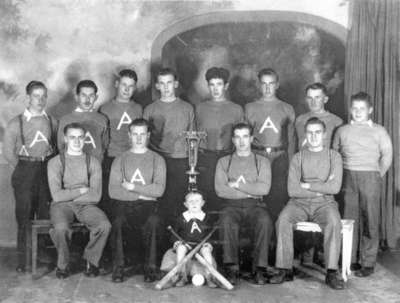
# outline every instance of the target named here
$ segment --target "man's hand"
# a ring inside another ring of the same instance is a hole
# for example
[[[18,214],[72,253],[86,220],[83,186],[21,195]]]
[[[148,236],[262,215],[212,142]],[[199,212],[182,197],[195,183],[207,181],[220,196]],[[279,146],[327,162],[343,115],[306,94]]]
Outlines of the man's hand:
[[[307,183],[300,182],[301,189],[302,188],[308,190],[310,189],[310,185],[311,184]]]
[[[81,195],[86,194],[89,190],[89,188],[87,187],[83,187],[79,188],[79,191]]]
[[[135,184],[133,183],[127,182],[129,181],[124,180],[121,185],[122,185],[123,188],[129,191],[134,191],[135,187]]]
[[[228,181],[228,186],[235,189],[239,188],[239,182],[235,181],[230,181],[229,183]]]

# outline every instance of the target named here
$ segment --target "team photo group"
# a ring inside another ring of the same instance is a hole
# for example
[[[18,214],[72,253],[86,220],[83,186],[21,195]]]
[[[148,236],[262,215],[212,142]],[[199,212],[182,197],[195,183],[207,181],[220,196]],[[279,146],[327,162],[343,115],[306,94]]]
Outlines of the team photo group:
[[[68,278],[72,273],[71,241],[73,222],[81,222],[89,232],[89,240],[83,244],[84,274],[88,277],[98,276],[106,259],[110,263],[112,283],[124,282],[127,278],[126,267],[132,245],[140,255],[145,282],[156,282],[156,288],[179,287],[190,283],[231,289],[241,281],[241,238],[245,229],[250,239],[250,281],[258,285],[283,283],[294,279],[294,226],[300,222],[314,222],[320,227],[323,239],[321,247],[315,246],[303,253],[308,259],[321,252],[326,284],[332,289],[343,290],[346,286],[339,269],[342,243],[342,219],[354,220],[351,260],[351,269],[357,278],[367,277],[374,273],[379,244],[380,197],[382,180],[392,163],[392,142],[385,128],[371,120],[373,109],[371,97],[366,92],[354,92],[349,101],[349,123],[324,108],[329,100],[327,88],[321,83],[310,83],[299,98],[305,100],[309,111],[296,117],[294,107],[276,97],[280,84],[278,72],[268,67],[258,71],[258,88],[261,97],[242,106],[229,100],[228,94],[230,71],[221,67],[210,67],[204,75],[210,97],[194,106],[178,97],[179,78],[173,69],[163,67],[154,76],[154,85],[160,96],[144,108],[132,99],[139,81],[136,72],[130,69],[122,69],[114,83],[115,97],[97,108],[98,88],[93,80],[83,80],[75,84],[76,108],[58,120],[46,113],[47,97],[46,83],[34,80],[26,85],[27,106],[24,112],[9,121],[4,135],[3,154],[13,169],[11,181],[16,201],[17,237],[17,272],[22,274],[29,269],[26,258],[32,219],[49,219],[51,223],[50,238],[57,252],[55,275],[60,279]],[[39,255],[45,251],[46,241],[39,241]],[[339,207],[338,199],[342,200],[343,207]]]

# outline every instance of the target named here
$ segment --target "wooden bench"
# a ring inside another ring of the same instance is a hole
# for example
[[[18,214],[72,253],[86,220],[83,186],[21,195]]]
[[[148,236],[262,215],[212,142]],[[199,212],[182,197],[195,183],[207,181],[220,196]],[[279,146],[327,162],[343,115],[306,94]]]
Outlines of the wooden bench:
[[[342,276],[345,282],[348,278],[351,273],[350,267],[351,263],[353,231],[354,220],[341,220],[342,224]],[[308,232],[323,232],[318,224],[310,222],[298,222],[294,229],[299,231]]]
[[[31,220],[31,239],[27,239],[28,243],[27,244],[27,264],[29,264],[29,258],[32,262],[32,274],[34,277],[37,273],[37,265],[38,243],[38,236],[41,234],[49,234],[49,232],[52,227],[51,220]],[[83,223],[78,222],[74,222],[71,226],[72,232],[87,232],[87,229]],[[28,254],[31,253],[31,256]]]

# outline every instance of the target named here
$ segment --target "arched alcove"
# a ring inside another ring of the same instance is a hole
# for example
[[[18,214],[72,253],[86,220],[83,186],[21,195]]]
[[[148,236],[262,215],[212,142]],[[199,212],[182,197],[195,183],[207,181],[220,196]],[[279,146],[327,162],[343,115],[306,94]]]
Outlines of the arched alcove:
[[[271,67],[277,70],[281,78],[280,97],[295,107],[297,115],[305,111],[304,96],[304,89],[307,84],[317,81],[321,81],[328,86],[331,100],[328,104],[328,109],[343,117],[345,116],[345,105],[343,99],[343,82],[345,51],[345,45],[347,30],[340,25],[320,17],[302,13],[275,11],[254,11],[236,12],[221,12],[191,17],[172,25],[159,34],[152,46],[152,67],[154,71],[161,66],[171,66],[177,70],[181,85],[179,93],[181,97],[195,104],[207,97],[207,89],[204,77],[205,71],[212,66],[224,66],[230,70],[231,76],[229,93],[232,100],[242,105],[257,98],[257,71],[264,67]]]

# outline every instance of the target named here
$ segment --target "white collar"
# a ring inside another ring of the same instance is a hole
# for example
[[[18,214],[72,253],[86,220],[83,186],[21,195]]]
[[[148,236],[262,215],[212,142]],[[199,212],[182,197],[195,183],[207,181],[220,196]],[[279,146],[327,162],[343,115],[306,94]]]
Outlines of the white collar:
[[[369,127],[373,127],[373,123],[371,119],[367,120],[369,121],[361,122],[357,122],[353,120],[350,121],[350,124],[355,125],[353,124],[360,125],[368,125]]]
[[[205,217],[206,214],[202,211],[201,211],[197,213],[190,213],[189,211],[185,211],[184,213],[183,211],[183,216],[186,221],[187,222],[188,222],[192,219],[197,219],[201,221],[203,221]]]
[[[94,111],[93,107],[90,111],[85,111],[80,108],[81,107],[76,107],[75,112],[81,112],[79,113],[88,112],[93,112]]]
[[[32,117],[44,116],[45,117],[48,119],[48,115],[47,114],[44,110],[39,114],[33,114],[26,108],[23,114],[26,118],[27,121],[29,122]]]

